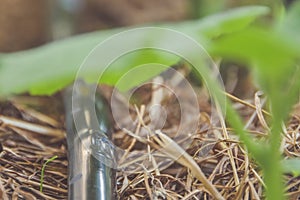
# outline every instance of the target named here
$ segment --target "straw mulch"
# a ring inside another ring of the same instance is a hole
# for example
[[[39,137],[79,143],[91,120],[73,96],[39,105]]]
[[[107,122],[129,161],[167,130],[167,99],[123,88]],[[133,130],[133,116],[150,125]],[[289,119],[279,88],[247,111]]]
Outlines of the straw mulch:
[[[1,144],[0,163],[0,195],[0,199],[66,199],[68,187],[67,184],[67,150],[65,138],[64,123],[60,105],[57,96],[49,97],[37,97],[21,96],[9,100],[0,104],[0,140]],[[41,173],[42,167],[45,161],[57,154],[58,158],[46,166],[43,188],[43,192],[39,192]]]
[[[119,158],[119,167],[116,178],[116,188],[119,199],[213,199],[220,195],[225,199],[263,199],[264,186],[260,169],[248,155],[243,146],[229,128],[224,126],[225,122],[221,116],[211,116],[213,110],[208,94],[204,88],[197,89],[201,114],[198,120],[198,126],[195,132],[177,136],[173,134],[178,130],[180,108],[175,96],[171,95],[162,88],[146,85],[136,90],[131,99],[132,103],[129,108],[131,116],[124,117],[124,123],[127,128],[121,129],[116,126],[114,134],[114,143],[126,151]],[[0,104],[0,199],[66,199],[68,190],[67,177],[67,148],[65,139],[64,116],[63,106],[59,94],[51,97],[32,97],[25,95],[12,98]],[[258,92],[252,98],[244,100],[228,95],[245,122],[247,129],[257,138],[265,137],[267,133],[269,113],[263,109],[265,100]],[[299,139],[300,109],[296,106],[283,134],[282,151],[284,157],[299,157]],[[153,118],[149,118],[149,109],[154,102],[164,104],[167,117],[162,130],[156,131],[148,127],[155,127]],[[286,174],[285,179],[287,183],[286,188],[290,200],[300,198],[300,178]],[[56,155],[59,157],[46,166],[42,193],[40,189],[41,169],[46,160]],[[105,93],[108,98],[112,88],[104,87]],[[188,122],[182,126],[189,127]]]

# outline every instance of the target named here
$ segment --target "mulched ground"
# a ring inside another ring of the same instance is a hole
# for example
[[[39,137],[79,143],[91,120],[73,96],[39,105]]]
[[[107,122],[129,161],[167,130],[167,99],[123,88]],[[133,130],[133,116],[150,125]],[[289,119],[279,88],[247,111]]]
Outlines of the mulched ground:
[[[67,168],[68,164],[67,159],[67,148],[65,138],[64,123],[64,119],[62,110],[58,96],[48,97],[41,97],[19,96],[0,104],[0,119],[1,123],[0,132],[1,151],[0,156],[0,188],[2,199],[67,199]],[[42,167],[45,161],[55,155],[59,157],[47,165],[44,179],[43,190],[43,194],[39,191]]]
[[[131,116],[124,116],[124,122],[133,121],[132,125],[127,123],[128,129],[115,128],[114,139],[115,144],[128,152],[122,155],[119,161],[120,168],[117,172],[117,191],[119,199],[214,199],[207,191],[206,187],[193,172],[198,170],[202,171],[215,188],[227,199],[263,199],[263,183],[260,170],[247,153],[231,130],[222,126],[223,118],[215,116],[216,123],[212,123],[210,116],[212,111],[208,94],[205,89],[197,88],[201,115],[198,120],[197,130],[186,137],[175,137],[173,133],[177,130],[179,123],[178,114],[181,110],[175,97],[162,88],[146,85],[136,91],[131,99],[134,104],[129,105]],[[68,186],[67,181],[67,149],[65,137],[64,112],[61,98],[58,94],[50,97],[32,97],[28,95],[16,96],[0,103],[0,199],[67,199]],[[244,100],[228,95],[245,121],[246,127],[256,138],[266,137],[267,131],[268,112],[264,110],[264,97],[257,93],[250,98]],[[147,134],[147,127],[156,122],[150,120],[149,109],[154,102],[159,103],[166,106],[167,119],[161,134],[165,135],[180,144],[179,146],[171,146],[174,151],[170,152],[170,148],[154,141]],[[299,142],[300,106],[295,106],[294,110],[283,134],[282,151],[284,157],[300,157]],[[300,199],[300,178],[286,174],[285,178],[287,183],[286,189],[290,199]],[[186,153],[185,158],[180,157],[177,162],[170,161],[172,157],[189,138],[191,143],[183,149]],[[53,156],[59,157],[48,164],[45,169],[43,191],[40,193],[41,171],[44,163]],[[103,87],[108,99],[112,88]],[[180,84],[174,86],[180,89]],[[154,148],[160,147],[159,152]],[[186,126],[190,125],[186,122]]]

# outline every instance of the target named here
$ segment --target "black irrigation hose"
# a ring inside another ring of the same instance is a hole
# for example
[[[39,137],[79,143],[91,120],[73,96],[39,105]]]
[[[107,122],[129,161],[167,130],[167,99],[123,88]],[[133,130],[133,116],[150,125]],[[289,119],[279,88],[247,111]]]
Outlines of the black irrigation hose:
[[[88,85],[81,81],[75,88],[71,87],[65,90],[64,95],[66,114],[67,140],[68,146],[68,154],[69,168],[68,183],[69,185],[68,200],[109,200],[115,198],[114,187],[115,177],[113,169],[107,166],[107,163],[114,163],[114,151],[109,139],[111,138],[111,113],[107,103],[100,93],[93,94],[94,85]],[[93,118],[92,113],[94,108],[96,111],[97,119]],[[73,110],[72,107],[72,95],[76,95],[73,98]],[[76,117],[76,128],[74,120]],[[93,102],[93,98],[95,98],[95,103]],[[106,162],[102,162],[104,158]]]

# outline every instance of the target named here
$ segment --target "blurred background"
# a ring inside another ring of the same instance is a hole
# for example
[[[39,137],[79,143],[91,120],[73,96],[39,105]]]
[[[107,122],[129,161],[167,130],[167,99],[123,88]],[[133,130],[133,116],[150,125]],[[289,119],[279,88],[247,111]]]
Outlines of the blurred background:
[[[38,46],[50,41],[67,37],[71,35],[103,29],[149,23],[166,22],[174,22],[189,19],[200,18],[207,15],[230,8],[243,5],[259,4],[268,5],[272,7],[276,1],[268,0],[245,0],[241,1],[227,0],[153,0],[149,1],[133,0],[25,0],[1,0],[0,7],[0,52],[9,52],[27,49]]]

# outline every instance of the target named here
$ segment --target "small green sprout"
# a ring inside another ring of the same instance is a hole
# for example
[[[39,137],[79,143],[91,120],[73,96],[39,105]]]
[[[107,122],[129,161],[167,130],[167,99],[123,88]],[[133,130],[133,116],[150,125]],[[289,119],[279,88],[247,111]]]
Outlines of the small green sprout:
[[[44,176],[45,168],[48,163],[51,162],[57,158],[59,157],[55,155],[55,156],[52,157],[46,161],[43,165],[41,172],[40,187],[40,192],[42,192],[43,188]]]

